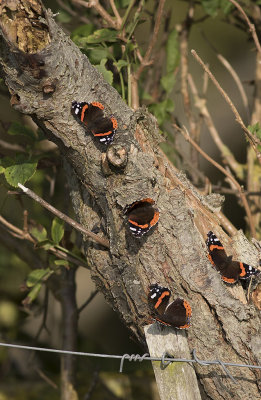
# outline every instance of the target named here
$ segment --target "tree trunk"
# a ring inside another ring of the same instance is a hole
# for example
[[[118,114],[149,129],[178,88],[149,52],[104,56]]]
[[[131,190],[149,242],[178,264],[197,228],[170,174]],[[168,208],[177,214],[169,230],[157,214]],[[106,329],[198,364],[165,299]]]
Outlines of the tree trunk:
[[[240,284],[231,287],[226,285],[208,261],[205,241],[207,232],[212,229],[223,243],[228,253],[252,265],[257,263],[258,253],[239,232],[231,240],[218,225],[224,225],[224,217],[211,202],[209,197],[204,197],[193,187],[184,174],[178,171],[168,160],[159,147],[160,137],[155,119],[144,109],[133,112],[80,51],[56,24],[50,12],[45,12],[36,0],[33,8],[28,6],[29,1],[12,1],[12,9],[7,14],[4,0],[1,5],[1,61],[4,78],[12,96],[11,102],[15,109],[32,116],[34,120],[44,131],[49,139],[56,143],[66,161],[66,170],[75,212],[80,223],[90,231],[97,222],[101,225],[100,233],[110,241],[110,250],[105,249],[89,240],[85,240],[86,254],[92,265],[92,277],[111,305],[117,311],[136,337],[144,344],[143,327],[149,317],[149,309],[146,301],[148,285],[155,282],[170,287],[175,297],[182,297],[189,301],[192,307],[192,327],[186,332],[190,350],[195,348],[200,359],[220,359],[228,362],[257,364],[261,362],[260,321],[257,310],[246,302],[245,294]],[[245,368],[229,368],[238,382],[237,386],[221,372],[218,366],[208,367],[196,365],[196,372],[206,398],[219,399],[251,400],[260,398],[260,387],[259,372]],[[71,102],[75,101],[101,101],[105,106],[105,111],[117,117],[119,129],[112,144],[106,149],[94,141],[71,115]],[[158,226],[140,239],[134,238],[126,227],[123,210],[126,205],[146,197],[154,198],[160,211],[160,220]],[[26,36],[27,30],[9,28],[22,25],[31,26],[30,35]],[[41,35],[33,23],[41,15]],[[231,225],[227,225],[231,232],[235,232]],[[19,19],[15,17],[20,9]]]

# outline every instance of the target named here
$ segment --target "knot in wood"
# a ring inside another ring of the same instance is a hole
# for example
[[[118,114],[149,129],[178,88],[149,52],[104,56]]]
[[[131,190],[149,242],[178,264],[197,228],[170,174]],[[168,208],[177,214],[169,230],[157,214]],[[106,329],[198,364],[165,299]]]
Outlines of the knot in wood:
[[[44,83],[43,84],[42,89],[43,93],[48,94],[50,94],[54,92],[56,88],[56,85],[57,81],[55,78],[54,80],[50,79],[46,79]]]
[[[127,149],[121,145],[119,145],[115,144],[117,145],[112,145],[108,148],[107,153],[107,159],[110,164],[118,168],[123,168],[125,167],[127,163],[128,157]]]

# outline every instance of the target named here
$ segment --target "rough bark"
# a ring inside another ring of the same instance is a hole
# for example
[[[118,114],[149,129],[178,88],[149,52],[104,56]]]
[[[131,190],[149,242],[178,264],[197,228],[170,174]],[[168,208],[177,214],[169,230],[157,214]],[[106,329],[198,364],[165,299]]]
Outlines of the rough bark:
[[[15,109],[32,116],[34,120],[44,131],[49,139],[56,143],[66,161],[66,168],[73,204],[78,220],[90,231],[97,222],[101,225],[100,233],[110,240],[109,251],[90,241],[85,241],[87,258],[92,265],[92,277],[109,302],[140,341],[144,341],[143,327],[149,314],[146,295],[149,284],[157,282],[170,287],[174,295],[187,299],[193,308],[192,325],[187,334],[188,346],[197,350],[198,357],[202,359],[215,359],[243,363],[261,363],[260,319],[256,308],[246,302],[245,294],[240,284],[230,287],[223,283],[208,261],[205,240],[207,231],[213,230],[223,243],[228,253],[248,263],[257,264],[258,253],[239,231],[231,240],[220,227],[222,215],[209,198],[205,198],[192,186],[183,173],[176,170],[159,148],[160,138],[155,120],[144,108],[135,113],[122,101],[118,93],[104,81],[102,76],[56,24],[50,12],[46,13],[36,7],[36,13],[42,16],[41,22],[45,36],[38,49],[25,45],[25,37],[19,49],[19,38],[8,37],[6,27],[15,21],[16,10],[27,2],[18,0],[11,3],[16,5],[7,18],[3,3],[1,20],[2,32],[0,55],[4,79],[12,95],[11,101]],[[260,383],[258,371],[247,369],[229,369],[238,380],[237,386],[216,367],[196,366],[197,375],[205,392],[205,398],[216,399],[260,399]],[[108,114],[113,114],[118,120],[119,130],[113,143],[107,151],[90,137],[71,115],[71,103],[75,101],[102,101]],[[127,231],[122,210],[127,204],[144,197],[154,198],[161,214],[158,226],[141,239],[136,239]],[[24,20],[30,21],[30,13],[24,6]]]

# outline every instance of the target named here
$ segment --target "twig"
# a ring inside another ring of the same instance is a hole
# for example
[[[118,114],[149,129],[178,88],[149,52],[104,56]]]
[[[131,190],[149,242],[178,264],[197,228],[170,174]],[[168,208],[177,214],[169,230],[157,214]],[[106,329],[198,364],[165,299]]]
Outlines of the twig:
[[[218,219],[221,226],[232,236],[237,235],[235,234],[239,231],[237,229],[225,215],[220,211],[219,211],[215,213],[215,215]]]
[[[247,23],[249,27],[249,29],[252,35],[254,42],[256,46],[257,50],[260,54],[261,56],[261,46],[256,33],[255,25],[251,23],[248,17],[243,9],[236,0],[229,0],[240,12],[243,16]]]
[[[29,230],[28,229],[28,211],[26,210],[24,210],[23,215],[24,219],[23,220],[23,230],[25,233],[26,234],[27,234]]]
[[[12,237],[18,238],[18,239],[22,240],[26,240],[36,245],[37,241],[31,236],[29,232],[25,234],[26,233],[22,230],[18,228],[9,222],[3,217],[0,214],[0,224],[2,224]],[[63,259],[74,264],[78,266],[83,266],[88,269],[90,269],[88,265],[84,260],[80,260],[74,256],[64,253],[66,252],[61,249],[57,249],[56,247],[49,247],[47,251],[52,253],[59,258]]]
[[[36,344],[38,340],[43,329],[45,329],[48,334],[50,335],[50,332],[46,324],[48,308],[49,294],[49,290],[46,286],[45,289],[44,302],[44,311],[42,321],[36,334],[34,340],[34,341]]]
[[[194,104],[199,110],[204,119],[204,121],[211,135],[223,158],[227,162],[238,177],[238,178],[243,179],[243,169],[242,165],[237,162],[233,154],[227,146],[223,143],[217,130],[212,119],[211,115],[210,115],[204,99],[201,99],[198,94],[197,88],[191,75],[188,75],[188,80],[190,87],[192,93],[194,97]]]
[[[78,314],[80,314],[86,306],[90,305],[89,304],[94,298],[98,293],[100,291],[96,290],[93,292],[92,292],[88,299],[83,303],[81,307],[78,308]]]
[[[231,75],[235,82],[238,88],[239,92],[241,96],[242,101],[246,111],[247,117],[248,121],[250,117],[248,100],[244,88],[238,75],[234,69],[228,61],[228,60],[224,58],[221,54],[217,54],[217,57]]]
[[[116,29],[118,29],[118,27],[117,22],[113,20],[113,19],[107,11],[103,8],[99,2],[99,0],[84,1],[82,0],[73,0],[73,3],[81,5],[86,8],[95,8],[98,13],[104,18],[110,26]]]
[[[90,400],[92,396],[92,394],[99,380],[99,371],[97,370],[95,371],[94,371],[92,380],[89,388],[87,393],[85,395],[83,400]]]
[[[248,99],[243,86],[239,77],[237,73],[225,57],[218,53],[217,49],[215,47],[204,33],[202,33],[202,35],[205,40],[214,52],[219,60],[222,64],[227,70],[230,74],[234,80],[237,86],[242,99],[243,104],[245,108],[248,121],[250,118],[250,113],[249,108]]]
[[[200,124],[197,124],[196,121],[195,113],[192,112],[191,105],[190,97],[188,87],[188,46],[189,34],[191,26],[192,20],[195,10],[195,4],[190,3],[187,14],[186,19],[179,30],[180,44],[180,65],[181,87],[181,93],[183,97],[183,101],[185,113],[188,120],[189,128],[190,133],[193,139],[198,143],[200,139]],[[192,146],[190,150],[191,154],[190,155],[192,163],[198,170],[199,164],[199,155],[197,151],[196,151]],[[194,183],[197,183],[197,180],[194,175],[192,170],[192,174]]]
[[[7,228],[9,232],[15,234],[15,236],[20,238],[21,239],[26,239],[35,244],[37,243],[29,233],[25,234],[26,233],[22,230],[18,228],[9,222],[2,216],[0,214],[0,224],[4,225]]]
[[[48,210],[59,218],[75,228],[75,229],[79,231],[85,235],[92,238],[93,240],[107,248],[109,248],[109,241],[106,239],[100,237],[92,232],[91,232],[87,230],[81,225],[74,220],[69,217],[61,212],[51,205],[44,200],[28,188],[19,183],[18,182],[18,187],[23,190],[23,192]]]
[[[174,124],[175,129],[177,129],[191,145],[193,145],[201,155],[218,169],[225,175],[226,175],[233,184],[237,187],[238,191],[238,193],[241,199],[247,215],[249,224],[250,230],[252,237],[256,238],[256,234],[255,227],[253,223],[252,216],[248,202],[246,198],[245,193],[242,192],[242,188],[240,185],[231,174],[227,171],[219,164],[215,161],[200,148],[195,141],[191,138],[186,130],[181,128]]]
[[[123,29],[128,17],[131,10],[135,4],[136,0],[131,0],[125,13],[122,19],[122,23],[120,29],[121,30]]]
[[[245,125],[237,110],[235,106],[227,94],[222,88],[214,76],[210,71],[209,69],[198,55],[195,50],[191,50],[191,52],[195,59],[197,60],[204,70],[208,75],[218,90],[222,95],[226,101],[229,105],[236,118],[235,117],[236,120],[240,125],[244,131],[249,141],[256,153],[258,161],[261,165],[261,153],[257,150],[257,145],[261,145],[261,144],[260,140],[255,137],[249,130]]]
[[[38,373],[40,377],[52,387],[57,390],[58,389],[58,385],[48,377],[47,376],[44,372],[37,367],[34,368],[37,373]]]
[[[145,67],[151,64],[150,57],[154,46],[157,40],[158,35],[161,22],[162,22],[162,16],[164,8],[164,5],[166,0],[159,0],[159,4],[157,12],[155,24],[153,34],[151,41],[150,41],[144,57],[138,69],[135,73],[135,78],[138,82],[138,80],[142,72]]]
[[[110,4],[112,8],[112,9],[117,21],[117,25],[118,29],[120,29],[122,24],[122,19],[118,11],[116,5],[115,7],[115,3],[114,0],[110,0]]]
[[[3,140],[0,140],[0,146],[4,149],[11,151],[19,152],[23,152],[23,153],[27,151],[21,146],[17,144],[15,144],[9,143]]]
[[[218,185],[212,185],[213,190],[215,190],[215,192],[227,194],[232,194],[237,195],[238,191],[231,188],[225,187]],[[255,191],[257,192],[251,191],[246,191],[248,190],[244,191],[244,192],[247,197],[252,196],[261,196],[261,191]]]

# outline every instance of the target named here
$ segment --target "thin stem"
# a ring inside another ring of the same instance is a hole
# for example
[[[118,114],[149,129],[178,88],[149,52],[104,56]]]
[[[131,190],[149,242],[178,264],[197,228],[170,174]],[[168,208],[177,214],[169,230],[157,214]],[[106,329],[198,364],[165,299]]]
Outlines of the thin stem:
[[[127,69],[128,85],[128,106],[131,107],[132,105],[132,79],[131,68],[129,58],[127,55],[127,63],[128,61]]]
[[[88,299],[78,308],[78,314],[80,314],[83,310],[83,309],[87,307],[94,298],[98,293],[100,291],[96,290],[93,292],[92,292]]]
[[[191,138],[186,130],[181,128],[174,124],[175,129],[177,129],[191,145],[193,145],[196,150],[207,160],[218,169],[225,175],[226,175],[238,190],[238,193],[241,199],[247,215],[249,224],[250,230],[252,237],[256,238],[256,232],[255,227],[253,223],[252,215],[250,209],[246,196],[244,192],[242,192],[242,188],[240,185],[230,173],[203,151],[195,141]]]
[[[234,69],[228,61],[228,60],[224,58],[221,54],[217,54],[217,57],[231,75],[235,82],[237,86],[242,99],[243,104],[245,108],[248,120],[249,120],[250,115],[249,112],[249,108],[247,96],[245,92],[244,88],[238,75]]]
[[[261,56],[261,46],[256,33],[255,25],[251,23],[248,17],[243,9],[236,0],[229,0],[240,12],[243,16],[247,23],[249,27],[249,29],[252,35],[254,42],[256,46],[257,50],[260,54]]]
[[[110,15],[101,5],[98,0],[92,0],[87,2],[82,0],[73,0],[73,3],[81,5],[86,8],[95,8],[96,10],[104,19],[109,25],[110,26],[116,29],[117,29],[117,23]]]
[[[257,145],[261,145],[261,143],[249,130],[245,125],[242,119],[235,106],[227,94],[222,88],[214,76],[206,65],[201,58],[200,58],[195,50],[191,50],[191,52],[195,59],[197,60],[204,70],[208,75],[216,87],[230,107],[235,116],[236,121],[238,122],[244,131],[250,143],[254,149],[256,153],[259,162],[261,165],[261,154],[257,149]]]
[[[118,29],[122,28],[121,27],[122,21],[122,19],[118,11],[116,5],[115,7],[115,3],[114,0],[110,0],[110,4],[112,8],[114,14],[116,18],[117,22]]]
[[[155,24],[153,33],[151,41],[150,41],[146,52],[142,62],[135,74],[135,78],[138,82],[138,80],[143,70],[146,66],[150,65],[150,59],[151,53],[155,44],[156,43],[159,31],[160,25],[162,21],[162,16],[164,8],[165,0],[160,0],[157,12]]]
[[[199,97],[197,89],[193,79],[189,73],[188,80],[191,91],[194,98],[194,103],[203,117],[205,123],[211,135],[223,158],[232,169],[238,177],[238,178],[243,179],[244,169],[242,165],[237,162],[233,154],[227,146],[223,143],[217,130],[215,126],[211,116],[209,113],[205,100]]]
[[[121,30],[122,30],[126,22],[128,17],[131,10],[135,4],[136,0],[131,0],[125,13],[122,19],[122,23],[120,29]]]
[[[48,203],[32,191],[24,186],[22,184],[18,183],[18,187],[23,190],[23,192],[48,210],[59,218],[75,228],[75,229],[79,231],[85,235],[92,238],[93,240],[102,245],[105,247],[109,248],[109,241],[106,239],[100,237],[92,232],[91,232],[87,230],[81,225],[74,220],[67,216]]]
[[[17,238],[21,240],[26,240],[36,245],[37,241],[29,234],[31,233],[26,233],[9,222],[3,217],[0,214],[0,222],[10,234],[13,237]],[[88,269],[90,269],[89,268],[88,264],[77,256],[72,254],[66,254],[67,250],[63,248],[57,248],[57,246],[52,247],[48,248],[48,252],[50,252],[56,256],[57,257],[65,260],[74,264],[78,266],[83,266]]]

